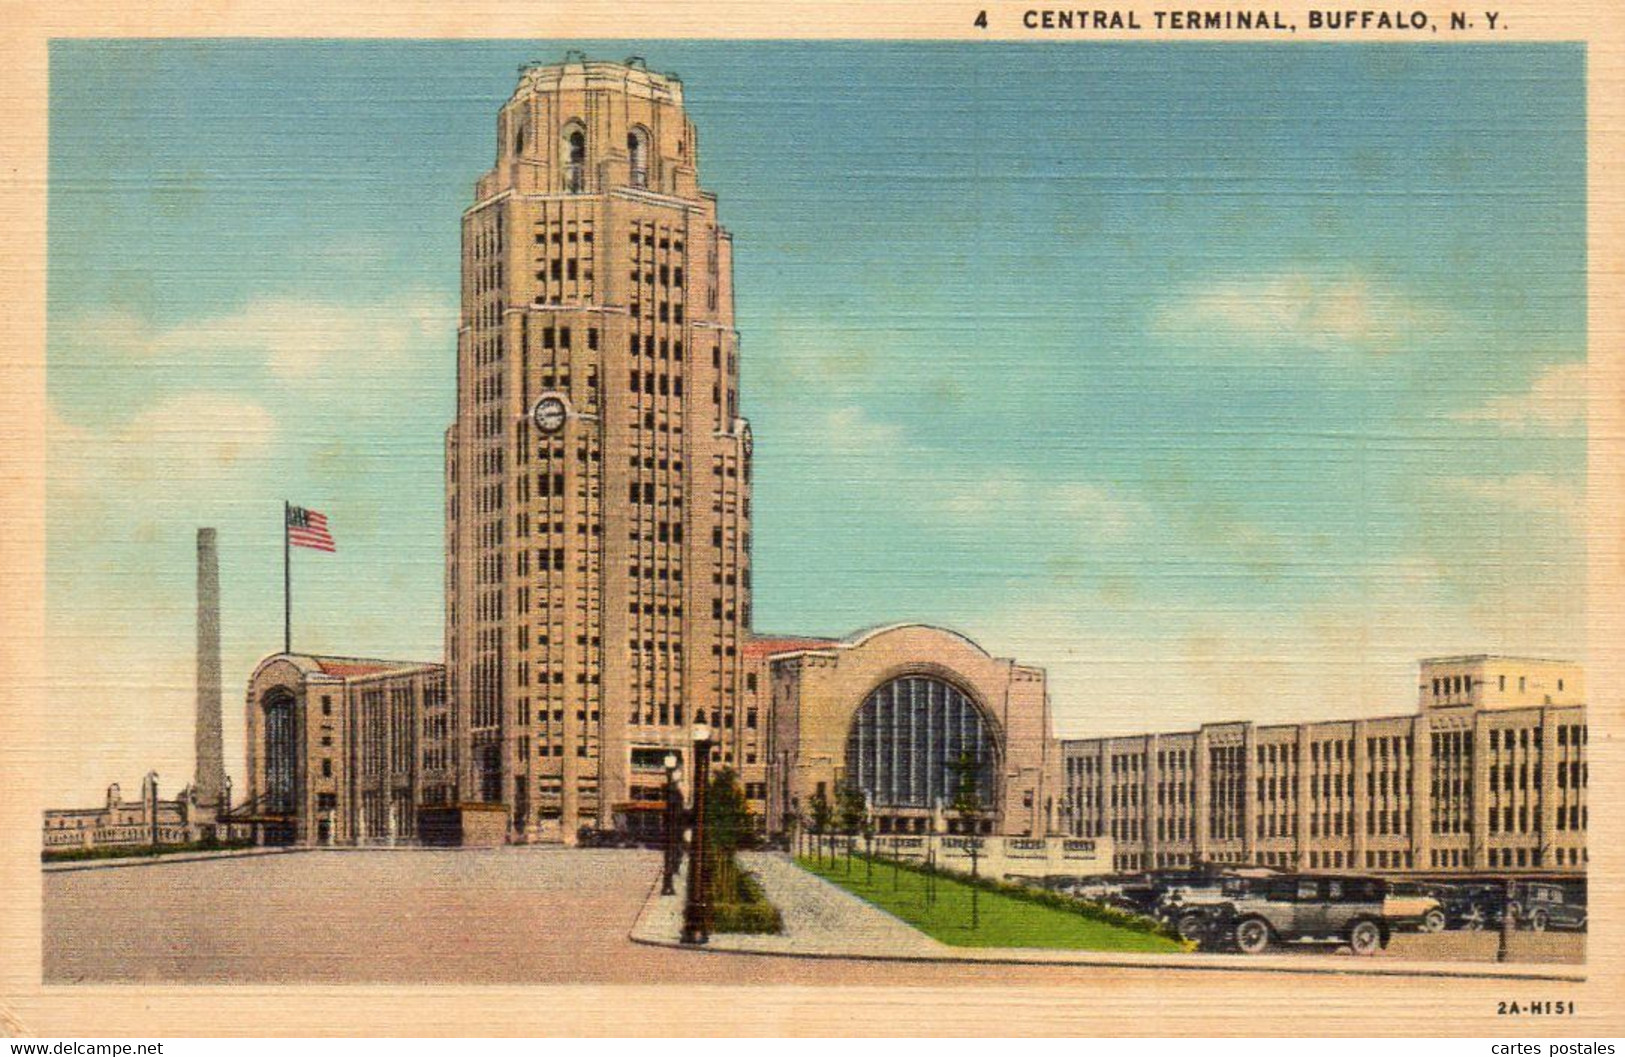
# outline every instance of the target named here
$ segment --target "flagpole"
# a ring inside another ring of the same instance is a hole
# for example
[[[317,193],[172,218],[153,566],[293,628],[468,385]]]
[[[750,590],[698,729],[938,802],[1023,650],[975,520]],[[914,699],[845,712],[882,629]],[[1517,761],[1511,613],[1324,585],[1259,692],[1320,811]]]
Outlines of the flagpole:
[[[285,633],[284,650],[285,654],[291,654],[291,586],[289,533],[288,532],[289,506],[288,502],[284,500],[283,536],[284,542],[284,599]]]

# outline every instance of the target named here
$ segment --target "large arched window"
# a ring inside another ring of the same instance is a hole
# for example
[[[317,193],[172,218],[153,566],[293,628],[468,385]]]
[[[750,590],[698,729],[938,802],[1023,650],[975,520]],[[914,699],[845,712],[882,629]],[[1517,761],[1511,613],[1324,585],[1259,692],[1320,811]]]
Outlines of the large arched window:
[[[266,811],[273,814],[293,814],[297,806],[297,766],[298,754],[296,704],[293,694],[283,687],[268,692],[263,699],[266,794]]]
[[[564,180],[566,190],[571,193],[578,193],[583,190],[585,173],[586,155],[586,136],[584,127],[579,122],[573,121],[563,127],[561,136],[565,163]]]
[[[630,182],[633,187],[644,188],[648,186],[649,133],[640,126],[635,126],[627,134],[627,151],[629,160]]]
[[[845,780],[856,785],[876,808],[942,808],[950,811],[966,779],[973,779],[980,808],[993,810],[998,749],[995,730],[979,708],[962,690],[946,681],[926,675],[910,675],[891,680],[872,692],[855,714],[848,735],[845,758]]]

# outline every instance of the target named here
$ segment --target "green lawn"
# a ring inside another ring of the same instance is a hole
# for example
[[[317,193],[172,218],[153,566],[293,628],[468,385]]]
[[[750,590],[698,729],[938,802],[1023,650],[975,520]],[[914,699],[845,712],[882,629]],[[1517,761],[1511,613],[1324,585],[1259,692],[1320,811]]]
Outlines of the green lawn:
[[[1126,929],[1062,909],[1038,905],[997,892],[978,891],[979,927],[972,929],[972,886],[941,876],[935,877],[935,899],[928,902],[926,876],[905,866],[895,870],[889,861],[875,860],[870,881],[866,882],[866,865],[861,856],[853,856],[849,873],[845,858],[825,859],[822,866],[810,857],[797,857],[801,867],[846,889],[903,920],[941,942],[955,946],[1044,948],[1053,949],[1179,953],[1185,949],[1178,941],[1158,935]]]

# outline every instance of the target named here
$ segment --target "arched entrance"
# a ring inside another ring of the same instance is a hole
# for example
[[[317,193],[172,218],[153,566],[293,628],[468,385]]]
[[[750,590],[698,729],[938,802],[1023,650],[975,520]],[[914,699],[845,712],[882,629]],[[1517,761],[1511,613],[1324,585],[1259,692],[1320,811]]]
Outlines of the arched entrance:
[[[990,832],[997,809],[996,777],[1001,748],[996,727],[966,691],[940,677],[922,674],[894,678],[873,690],[854,714],[846,742],[844,780],[864,793],[882,833],[928,832],[933,816],[944,816],[951,831]],[[975,818],[964,818],[959,810],[970,799],[978,808]]]
[[[296,817],[299,806],[299,757],[297,701],[293,693],[285,687],[274,687],[262,697],[265,792],[263,814],[268,817],[264,833],[265,843],[281,844],[292,843],[296,838]]]

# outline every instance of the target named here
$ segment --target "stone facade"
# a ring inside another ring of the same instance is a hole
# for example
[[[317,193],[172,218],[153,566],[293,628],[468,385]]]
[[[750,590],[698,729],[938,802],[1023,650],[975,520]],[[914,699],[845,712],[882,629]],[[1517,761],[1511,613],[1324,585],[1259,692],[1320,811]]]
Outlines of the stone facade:
[[[1429,659],[1421,663],[1418,714],[1261,727],[1247,722],[1207,724],[1192,732],[1064,741],[1064,793],[1058,815],[1063,830],[1073,836],[1111,838],[1118,871],[1188,866],[1206,862],[1263,865],[1296,870],[1349,869],[1384,871],[1583,870],[1587,861],[1587,729],[1581,669],[1568,662],[1487,656]]]
[[[277,653],[261,662],[248,683],[246,706],[247,800],[233,811],[233,819],[252,824],[263,841],[307,845],[409,842],[418,839],[418,810],[425,805],[452,805],[457,801],[455,721],[445,693],[445,670],[437,664]]]
[[[978,832],[1015,836],[1047,836],[1059,788],[1058,743],[1054,741],[1044,671],[990,655],[957,632],[921,625],[902,625],[859,634],[848,641],[816,643],[761,658],[770,695],[767,825],[773,832],[810,821],[814,798],[834,799],[845,782],[863,790],[880,833],[930,833],[970,828],[953,808],[961,777],[955,773],[957,758],[973,758],[978,768],[979,800],[984,810],[974,826]]]
[[[657,799],[664,754],[686,754],[689,725],[704,717],[718,733],[716,764],[742,766],[742,652],[750,622],[750,437],[740,410],[730,236],[719,224],[714,197],[700,188],[698,133],[684,112],[681,82],[628,64],[572,60],[528,69],[496,120],[496,166],[476,181],[473,203],[463,216],[462,315],[458,336],[456,421],[446,433],[447,653],[450,695],[460,708],[459,782],[467,798],[509,806],[513,841],[574,840],[579,827],[612,827],[620,814]]]

